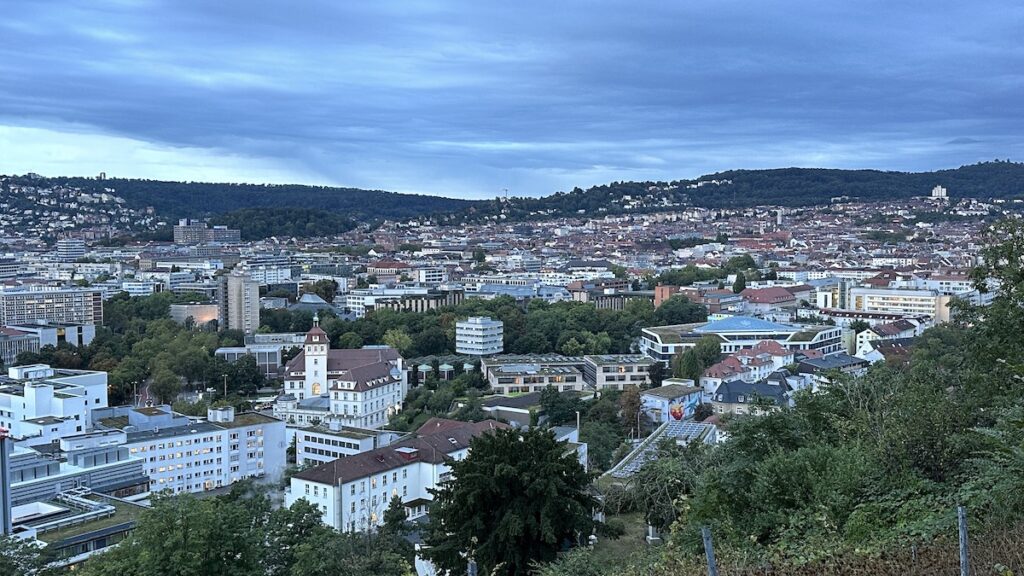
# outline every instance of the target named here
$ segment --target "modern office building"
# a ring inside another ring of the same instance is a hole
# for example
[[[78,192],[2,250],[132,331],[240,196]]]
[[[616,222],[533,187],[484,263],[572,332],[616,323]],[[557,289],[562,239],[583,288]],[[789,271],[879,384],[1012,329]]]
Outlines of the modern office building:
[[[328,416],[326,422],[295,430],[296,462],[301,465],[316,465],[390,445],[399,440],[407,438],[409,434],[384,430],[364,429],[344,426],[339,418]]]
[[[212,303],[187,303],[183,304],[170,304],[170,315],[171,319],[180,324],[184,324],[187,318],[191,318],[196,326],[202,326],[212,321],[219,320],[219,305]]]
[[[573,391],[583,391],[586,386],[582,369],[583,358],[554,355],[527,355],[525,356],[501,356],[485,359],[482,365],[482,369],[493,392],[502,395],[544,391],[549,385],[560,392]]]
[[[39,320],[64,323],[101,325],[103,320],[103,290],[88,288],[32,287],[21,286],[0,288],[0,325],[29,324]]]
[[[32,445],[52,444],[60,439],[85,432],[89,425],[91,411],[107,407],[107,372],[55,369],[43,364],[9,367],[7,377],[0,377],[0,426],[9,430],[11,436],[21,444]]]
[[[27,332],[18,330],[10,327],[0,326],[0,362],[5,366],[9,366],[14,364],[19,354],[26,352],[36,353],[41,349],[40,342],[38,335]]]
[[[230,229],[225,226],[215,226],[209,229],[205,222],[183,219],[173,227],[174,243],[188,245],[206,243],[240,243],[240,231],[236,229]]]
[[[766,340],[776,341],[785,349],[794,351],[815,350],[825,355],[842,351],[842,328],[826,325],[794,325],[777,323],[751,317],[737,316],[705,323],[665,326],[642,329],[639,345],[641,352],[667,366],[676,354],[695,345],[702,337],[715,337],[720,343],[721,352],[727,354],[754,347],[760,342]]]
[[[607,355],[590,355],[584,356],[583,372],[585,382],[594,390],[622,390],[627,386],[633,385],[642,388],[650,384],[648,372],[654,361],[650,358],[641,354],[609,354]]]
[[[848,302],[852,310],[867,312],[907,315],[913,315],[920,314],[932,317],[936,323],[948,322],[950,317],[949,306],[952,296],[938,293],[937,291],[916,289],[888,288],[854,287],[849,290]]]
[[[96,331],[95,325],[87,324],[78,324],[48,321],[44,320],[38,320],[34,322],[11,325],[7,327],[18,331],[25,332],[35,335],[39,340],[40,347],[51,346],[55,347],[61,344],[67,344],[77,347],[89,345],[95,337]]]
[[[12,279],[17,277],[20,268],[20,264],[16,258],[0,258],[0,280],[7,279]]]
[[[494,320],[488,317],[471,317],[466,320],[456,322],[456,350],[458,354],[481,356],[500,354],[503,350],[503,322],[499,320]]]
[[[73,262],[85,257],[86,251],[86,246],[85,241],[78,239],[61,239],[56,242],[56,252],[58,260],[65,262]]]

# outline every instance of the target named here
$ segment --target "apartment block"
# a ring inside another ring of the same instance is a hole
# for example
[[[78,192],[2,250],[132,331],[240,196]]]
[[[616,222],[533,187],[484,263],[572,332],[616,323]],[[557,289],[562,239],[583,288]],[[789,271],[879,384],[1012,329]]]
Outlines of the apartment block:
[[[0,288],[0,325],[30,324],[38,320],[66,323],[101,325],[103,320],[103,292],[97,289],[83,288],[33,287],[21,287]]]

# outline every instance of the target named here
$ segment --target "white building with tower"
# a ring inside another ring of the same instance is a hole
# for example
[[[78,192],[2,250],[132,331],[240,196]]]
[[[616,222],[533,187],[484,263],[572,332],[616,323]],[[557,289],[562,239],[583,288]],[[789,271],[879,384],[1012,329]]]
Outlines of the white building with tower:
[[[336,420],[343,426],[374,429],[385,425],[393,414],[400,410],[407,390],[407,381],[402,358],[395,349],[385,346],[371,346],[358,349],[331,349],[329,336],[319,327],[318,317],[314,317],[314,326],[307,334],[300,353],[286,365],[284,373],[284,390],[273,405],[274,416],[283,420],[290,425],[303,426]]]

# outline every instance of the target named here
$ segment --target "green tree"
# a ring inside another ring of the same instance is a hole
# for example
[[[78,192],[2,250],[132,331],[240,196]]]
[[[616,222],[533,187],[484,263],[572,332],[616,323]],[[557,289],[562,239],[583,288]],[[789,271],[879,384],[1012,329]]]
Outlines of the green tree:
[[[629,430],[636,430],[638,438],[640,430],[637,430],[638,415],[641,409],[641,402],[640,391],[638,387],[634,385],[629,385],[624,387],[619,398],[619,407],[621,415],[623,428]]]
[[[746,276],[741,270],[736,273],[736,278],[733,284],[732,289],[733,293],[738,294],[746,289]]]
[[[849,324],[849,328],[853,330],[855,334],[859,334],[864,331],[870,329],[870,325],[866,321],[858,319],[859,320],[855,320]]]
[[[424,554],[441,569],[456,573],[464,573],[466,552],[476,560],[482,574],[529,575],[535,562],[550,562],[565,543],[586,540],[596,527],[592,517],[597,502],[587,489],[591,479],[576,459],[548,431],[533,428],[529,430],[498,430],[473,439],[468,456],[464,460],[451,462],[453,478],[435,490],[426,540],[429,547]]]
[[[674,377],[679,378],[690,379],[698,383],[704,369],[699,358],[694,349],[690,348],[676,355],[673,361],[673,369]]]
[[[547,419],[547,422],[551,425],[559,425],[571,422],[575,422],[577,411],[582,411],[582,406],[579,400],[571,394],[559,392],[555,387],[548,385],[545,389],[541,391],[540,404]]]
[[[314,294],[318,296],[327,302],[333,302],[338,289],[338,285],[336,281],[329,279],[322,279],[324,280],[319,280],[304,288],[304,292]]]
[[[693,351],[703,369],[711,366],[718,362],[721,355],[721,342],[720,337],[709,335],[701,338],[695,345]]]
[[[413,347],[413,339],[403,330],[399,328],[394,328],[386,331],[382,339],[383,343],[395,349],[404,355]]]
[[[16,576],[27,575],[42,575],[49,572],[44,569],[49,560],[49,556],[44,550],[39,548],[30,540],[25,540],[11,536],[0,536],[0,574]]]
[[[589,463],[597,470],[607,470],[611,464],[616,450],[622,445],[624,438],[618,424],[596,421],[586,421],[581,424],[580,441],[587,444]]]
[[[654,312],[654,320],[657,325],[668,325],[683,324],[701,322],[707,319],[707,309],[702,305],[694,303],[684,296],[675,295],[662,303]]]
[[[150,393],[154,396],[162,403],[168,404],[174,401],[182,389],[180,378],[167,368],[160,368],[153,376],[149,389]]]
[[[665,367],[661,361],[654,361],[648,369],[648,379],[649,377],[651,387],[660,387],[665,377]]]
[[[338,339],[337,346],[338,348],[347,349],[356,349],[361,348],[364,344],[364,340],[358,333],[350,331],[340,335]]]
[[[408,527],[406,524],[407,516],[405,507],[400,496],[396,494],[391,499],[388,507],[385,511],[383,517],[383,524],[380,529],[380,533],[395,536],[401,536],[408,532]]]
[[[296,559],[288,575],[293,576],[409,576],[415,573],[407,560],[400,554],[386,545],[382,545],[382,539],[350,533],[327,532],[316,534],[297,545],[295,555]]]

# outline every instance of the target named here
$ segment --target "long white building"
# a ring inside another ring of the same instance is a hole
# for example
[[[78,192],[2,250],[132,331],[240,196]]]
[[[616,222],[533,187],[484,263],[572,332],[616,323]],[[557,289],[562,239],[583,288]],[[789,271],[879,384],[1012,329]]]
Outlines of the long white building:
[[[150,479],[150,491],[155,492],[167,490],[174,493],[201,492],[226,486],[247,478],[266,478],[274,482],[284,473],[286,449],[285,426],[282,421],[257,413],[236,413],[232,407],[209,409],[206,419],[194,418],[175,413],[167,406],[140,407],[121,406],[94,412],[94,422],[97,429],[118,430],[125,434],[124,445],[131,455],[143,458],[145,471]]]
[[[848,302],[851,309],[860,311],[908,315],[923,314],[932,317],[936,323],[949,322],[949,305],[952,297],[932,290],[891,288],[856,287],[849,290]]]
[[[14,287],[0,288],[0,325],[25,324],[40,320],[45,320],[54,322],[101,325],[103,318],[103,290],[88,288],[34,287]]]
[[[339,530],[365,532],[382,525],[384,513],[393,497],[400,496],[410,520],[424,515],[433,497],[429,491],[451,477],[447,459],[460,460],[466,457],[472,437],[509,426],[492,420],[470,423],[432,418],[418,430],[415,437],[386,447],[339,459],[301,471],[291,478],[290,487],[286,494],[286,506],[303,498],[320,508],[324,524]]]
[[[711,336],[719,340],[722,353],[729,354],[756,346],[760,342],[766,340],[776,341],[784,348],[791,351],[816,350],[826,355],[843,351],[842,328],[825,325],[794,325],[772,322],[752,317],[736,316],[705,323],[654,327],[642,329],[639,346],[641,351],[653,359],[663,362],[667,366],[676,354],[695,345],[702,337]]]

